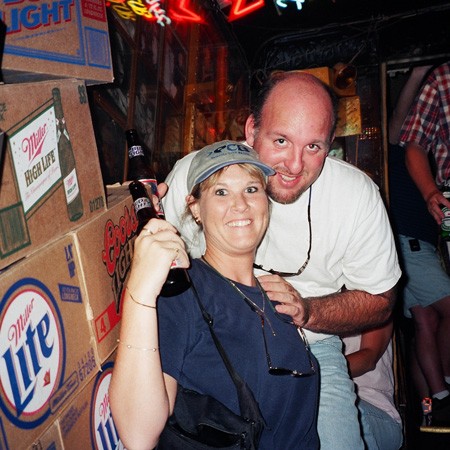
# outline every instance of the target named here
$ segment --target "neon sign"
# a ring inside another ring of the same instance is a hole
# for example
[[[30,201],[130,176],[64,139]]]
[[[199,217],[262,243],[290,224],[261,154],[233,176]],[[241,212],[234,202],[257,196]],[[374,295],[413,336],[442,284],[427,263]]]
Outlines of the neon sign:
[[[233,4],[229,15],[228,20],[231,21],[242,18],[243,16],[247,15],[264,6],[265,6],[265,0],[258,0],[248,5],[247,6],[248,0],[236,0]]]
[[[296,3],[298,11],[302,9],[302,6],[305,1],[306,0],[276,0],[276,5],[280,7],[285,8],[288,6],[287,3],[288,1],[292,1]]]
[[[105,6],[111,7],[122,19],[129,20],[136,20],[136,16],[141,16],[147,20],[156,20],[157,23],[162,26],[168,25],[171,23],[171,19],[167,16],[165,11],[161,6],[159,0],[108,0]]]

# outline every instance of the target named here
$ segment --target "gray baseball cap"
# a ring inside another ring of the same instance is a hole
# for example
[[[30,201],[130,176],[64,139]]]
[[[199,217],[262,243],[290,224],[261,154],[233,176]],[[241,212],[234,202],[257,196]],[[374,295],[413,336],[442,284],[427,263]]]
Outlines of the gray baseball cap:
[[[188,192],[191,192],[193,187],[199,183],[205,180],[214,173],[223,168],[230,165],[247,163],[256,166],[262,171],[265,176],[270,176],[276,173],[271,167],[264,164],[259,160],[258,155],[255,150],[245,144],[234,141],[224,140],[209,145],[198,151],[191,162],[187,178],[187,184]]]

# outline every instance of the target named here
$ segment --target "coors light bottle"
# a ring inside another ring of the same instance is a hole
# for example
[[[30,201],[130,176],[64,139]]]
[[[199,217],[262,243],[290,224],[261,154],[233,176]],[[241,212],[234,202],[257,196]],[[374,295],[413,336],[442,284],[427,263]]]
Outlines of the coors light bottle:
[[[54,88],[52,91],[56,122],[59,160],[67,205],[69,218],[72,221],[76,221],[82,217],[83,213],[83,207],[81,194],[76,171],[75,158],[67,129],[62,106],[60,92],[59,88]]]
[[[129,184],[129,189],[133,199],[134,206],[139,223],[137,231],[140,233],[142,229],[149,220],[153,218],[160,218],[156,212],[151,199],[144,184],[138,180],[134,180]],[[191,284],[187,271],[185,269],[177,267],[176,261],[174,261],[161,291],[161,295],[168,297],[180,294],[189,288]]]

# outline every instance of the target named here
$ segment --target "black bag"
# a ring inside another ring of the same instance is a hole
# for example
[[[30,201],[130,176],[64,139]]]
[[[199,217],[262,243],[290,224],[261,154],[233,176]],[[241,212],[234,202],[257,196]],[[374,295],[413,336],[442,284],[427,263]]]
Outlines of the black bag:
[[[186,389],[179,385],[176,398],[173,415],[169,418],[161,435],[157,448],[159,450],[194,449],[204,450],[211,449],[237,449],[256,450],[264,427],[264,420],[251,390],[235,371],[213,329],[213,321],[202,305],[194,285],[190,286],[202,312],[203,317],[208,325],[215,344],[237,389],[241,416],[237,415],[220,402],[210,396]]]

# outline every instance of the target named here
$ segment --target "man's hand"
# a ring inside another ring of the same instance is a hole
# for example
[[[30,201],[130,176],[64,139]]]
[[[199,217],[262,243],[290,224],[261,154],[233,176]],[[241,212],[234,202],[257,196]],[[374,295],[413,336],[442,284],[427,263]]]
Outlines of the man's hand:
[[[298,326],[303,327],[307,324],[309,317],[308,304],[293,287],[293,286],[286,281],[281,277],[277,275],[265,275],[257,278],[263,288],[266,292],[270,300],[280,303],[274,307],[279,313],[291,316],[294,322]]]
[[[441,224],[444,218],[444,214],[441,208],[446,207],[450,209],[450,201],[446,198],[444,196],[440,191],[436,189],[435,191],[431,192],[426,199],[427,207],[430,213],[439,225]]]

